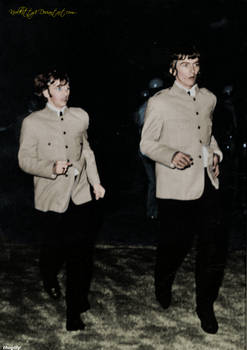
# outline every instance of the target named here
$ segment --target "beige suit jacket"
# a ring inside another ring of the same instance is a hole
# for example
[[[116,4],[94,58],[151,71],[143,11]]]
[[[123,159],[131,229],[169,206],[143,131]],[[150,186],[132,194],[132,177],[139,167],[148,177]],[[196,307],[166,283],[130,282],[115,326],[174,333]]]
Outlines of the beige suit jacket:
[[[170,88],[161,91],[149,99],[145,115],[145,119],[140,146],[141,152],[156,162],[156,197],[161,198],[183,200],[191,200],[199,198],[202,194],[204,189],[204,170],[202,148],[203,144],[206,148],[209,154],[208,158],[207,173],[214,187],[218,190],[219,184],[218,178],[215,177],[212,167],[213,161],[213,153],[217,153],[221,160],[223,156],[212,133],[212,123],[213,113],[216,103],[216,97],[211,92],[204,88],[200,89],[196,86],[196,95],[194,98],[186,93],[186,91],[175,84]],[[181,170],[174,168],[171,163],[173,155],[176,151],[181,151],[192,156],[194,163],[191,167]]]
[[[91,200],[90,187],[89,183],[93,185],[100,183],[95,160],[94,154],[89,145],[87,138],[87,130],[89,123],[89,118],[87,113],[83,110],[79,108],[66,108],[63,117],[59,117],[55,111],[46,107],[42,110],[32,113],[23,120],[21,131],[18,158],[21,169],[30,174],[34,175],[34,192],[35,208],[42,211],[47,211],[64,212],[68,208],[70,197],[75,204],[81,204]],[[68,160],[74,165],[69,168],[65,175],[53,175],[53,165],[56,160]],[[75,168],[79,171],[79,175],[75,178]]]

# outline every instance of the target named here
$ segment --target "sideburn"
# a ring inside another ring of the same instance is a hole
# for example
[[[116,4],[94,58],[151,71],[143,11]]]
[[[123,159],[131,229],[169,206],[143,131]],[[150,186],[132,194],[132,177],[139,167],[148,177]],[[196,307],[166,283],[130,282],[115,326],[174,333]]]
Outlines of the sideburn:
[[[50,99],[52,96],[50,92],[49,87],[47,88]]]

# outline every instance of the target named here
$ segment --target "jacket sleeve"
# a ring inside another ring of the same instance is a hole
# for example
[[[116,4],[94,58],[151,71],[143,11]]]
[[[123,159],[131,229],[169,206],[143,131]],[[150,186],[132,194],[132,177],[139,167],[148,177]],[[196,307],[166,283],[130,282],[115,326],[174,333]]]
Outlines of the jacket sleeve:
[[[88,139],[87,131],[89,124],[89,118],[88,114],[84,111],[84,117],[86,117],[86,126],[85,130],[82,135],[83,145],[82,153],[81,156],[81,160],[73,163],[74,167],[80,172],[82,171],[84,166],[85,166],[87,176],[88,180],[92,186],[97,185],[95,184],[100,184],[100,179],[98,174],[96,162],[95,158],[94,153],[89,144]]]
[[[43,177],[51,179],[55,179],[57,177],[53,173],[53,168],[54,162],[50,160],[39,159],[37,151],[38,145],[37,128],[35,128],[35,124],[30,118],[25,118],[22,124],[20,136],[20,142],[18,156],[18,160],[20,168],[25,172],[35,176]]]
[[[142,132],[140,147],[142,153],[151,159],[166,166],[173,168],[171,163],[173,155],[179,150],[169,147],[160,141],[160,136],[162,132],[163,128],[165,128],[165,123],[161,118],[159,109],[156,102],[151,98],[148,103],[147,108],[145,114],[145,120]]]
[[[210,144],[209,146],[211,151],[219,156],[219,161],[221,162],[223,158],[223,154],[218,145],[216,140],[212,134]]]
[[[219,156],[219,160],[222,161],[223,157],[223,154],[218,145],[216,140],[214,136],[212,134],[210,142],[209,147],[212,153],[214,153],[218,155]],[[217,101],[217,99],[215,95],[213,95],[213,106],[211,114],[211,120],[213,120],[213,115]]]
[[[95,158],[94,153],[90,147],[88,140],[87,132],[86,130],[83,134],[83,154],[85,158],[86,162],[86,171],[88,179],[91,185],[93,186],[97,184],[100,184],[100,181],[97,169],[96,162]]]

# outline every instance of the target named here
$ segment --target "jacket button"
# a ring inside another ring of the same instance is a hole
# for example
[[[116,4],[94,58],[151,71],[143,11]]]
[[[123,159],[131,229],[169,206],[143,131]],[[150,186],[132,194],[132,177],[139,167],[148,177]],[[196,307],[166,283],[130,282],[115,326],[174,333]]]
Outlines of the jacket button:
[[[199,124],[198,129],[200,129],[200,125]]]
[[[65,136],[66,132],[66,131],[64,131],[63,133]]]
[[[51,144],[49,141],[48,145],[50,146]]]
[[[68,149],[68,145],[65,145],[65,148]]]
[[[65,177],[68,177],[68,174],[65,174]]]
[[[196,112],[196,115],[199,115],[199,112]]]
[[[61,121],[65,120],[63,119],[65,118],[61,118]]]
[[[202,157],[200,154],[199,156],[200,160]]]
[[[196,101],[196,98],[194,96],[193,100]]]
[[[202,140],[199,140],[200,143],[202,143]]]

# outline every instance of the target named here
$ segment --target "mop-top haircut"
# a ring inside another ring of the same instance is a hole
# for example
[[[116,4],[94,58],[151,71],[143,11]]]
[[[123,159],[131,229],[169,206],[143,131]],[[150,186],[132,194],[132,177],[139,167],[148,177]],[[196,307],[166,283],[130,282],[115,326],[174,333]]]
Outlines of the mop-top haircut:
[[[43,97],[43,91],[47,90],[47,88],[50,95],[49,89],[49,86],[53,84],[56,80],[60,80],[61,84],[61,85],[65,85],[69,82],[69,78],[67,73],[63,71],[55,69],[52,69],[52,70],[39,74],[34,78],[34,94],[40,97]]]
[[[200,54],[195,45],[185,46],[181,45],[171,50],[173,51],[170,52],[170,58],[169,63],[170,61],[169,68],[169,72],[174,76],[176,76],[176,65],[178,60],[183,60],[186,58],[190,59],[194,59],[196,58],[200,59]]]

